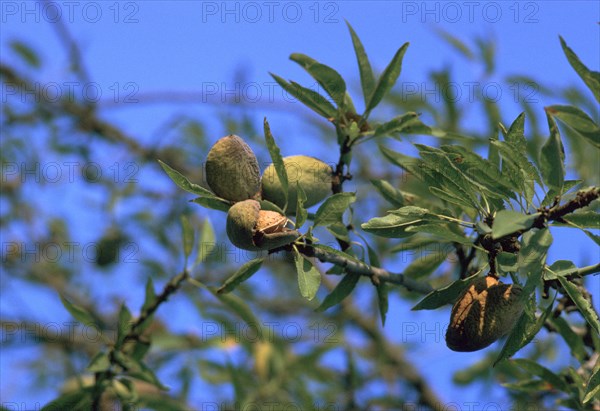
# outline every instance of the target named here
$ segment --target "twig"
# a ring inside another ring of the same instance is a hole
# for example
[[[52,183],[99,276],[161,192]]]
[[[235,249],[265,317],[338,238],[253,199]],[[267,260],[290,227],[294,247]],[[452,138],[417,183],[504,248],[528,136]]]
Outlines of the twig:
[[[382,282],[385,282],[405,287],[407,290],[416,292],[422,294],[427,294],[434,290],[429,284],[417,281],[407,277],[403,274],[397,273],[393,273],[381,268],[371,266],[365,263],[346,258],[337,254],[330,253],[321,249],[308,245],[296,245],[299,252],[309,257],[314,257],[323,262],[331,263],[344,268],[347,272],[361,275],[369,277],[374,284],[377,285]]]

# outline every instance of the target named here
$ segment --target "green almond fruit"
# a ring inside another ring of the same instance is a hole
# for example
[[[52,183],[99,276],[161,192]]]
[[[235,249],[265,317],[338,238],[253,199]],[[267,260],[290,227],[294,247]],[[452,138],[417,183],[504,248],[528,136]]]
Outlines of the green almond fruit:
[[[296,155],[283,158],[284,165],[288,176],[288,190],[287,213],[295,213],[297,206],[297,184],[299,184],[306,194],[307,198],[304,204],[306,208],[310,207],[324,200],[331,192],[333,172],[332,168],[327,164],[320,160],[313,157],[302,155]],[[264,171],[262,179],[262,195],[264,199],[274,203],[282,208],[285,206],[285,194],[280,182],[273,164],[270,164]]]
[[[226,224],[226,232],[232,244],[239,248],[252,251],[263,250],[269,250],[283,246],[291,243],[299,237],[300,233],[298,231],[285,227],[289,219],[277,212],[268,210],[261,210],[260,203],[255,200],[250,199],[244,201],[238,202],[231,206],[228,212]]]
[[[520,316],[524,308],[524,303],[519,298],[522,291],[521,287],[515,284],[504,284],[491,275],[477,279],[460,295],[452,309],[450,324],[446,333],[446,343],[451,350],[461,352],[477,351],[488,346],[509,332]]]
[[[207,156],[205,166],[207,183],[213,192],[220,197],[235,202],[244,200],[254,198],[258,195],[260,188],[260,172],[257,159],[251,148],[239,137],[235,135],[229,135],[218,140],[212,147]]]

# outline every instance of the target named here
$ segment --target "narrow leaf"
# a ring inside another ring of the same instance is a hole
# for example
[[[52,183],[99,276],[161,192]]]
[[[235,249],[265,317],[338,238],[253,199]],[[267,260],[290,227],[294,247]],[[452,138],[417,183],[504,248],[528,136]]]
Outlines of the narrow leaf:
[[[270,73],[275,80],[282,88],[308,107],[322,116],[328,119],[332,119],[336,117],[337,112],[335,107],[326,99],[318,93],[302,86],[294,82],[289,83],[282,78],[274,74]]]
[[[265,139],[269,153],[274,165],[278,179],[283,189],[285,200],[285,204],[284,209],[287,205],[288,191],[288,178],[287,173],[280,150],[276,143],[274,138],[271,132],[269,124],[265,116],[263,124]]]
[[[581,61],[571,48],[569,48],[563,38],[559,36],[560,40],[561,46],[570,64],[584,82],[592,92],[596,100],[600,103],[600,73],[598,72],[589,70]]]
[[[597,148],[600,148],[600,127],[584,112],[579,108],[571,106],[554,105],[545,108],[546,113],[556,118],[579,135],[587,140]]]
[[[206,197],[217,198],[214,193],[196,184],[192,183],[183,175],[160,160],[157,160],[163,169],[168,175],[174,183],[182,189],[193,194],[198,195],[202,197]]]
[[[459,296],[479,274],[473,274],[475,275],[455,281],[445,287],[433,291],[423,298],[417,305],[412,308],[413,311],[420,310],[433,310],[448,304],[453,304]]]
[[[544,181],[549,188],[553,189],[561,195],[564,182],[565,172],[565,166],[564,162],[565,156],[564,149],[559,132],[558,128],[553,118],[546,112],[550,132],[550,136],[541,149],[540,167]]]
[[[332,68],[326,65],[322,64],[311,58],[303,54],[295,53],[290,56],[291,60],[296,62],[302,66],[321,86],[333,100],[337,103],[338,107],[343,108],[345,104],[346,86],[345,82],[340,74]]]
[[[304,190],[298,180],[296,183],[297,198],[296,213],[295,229],[297,230],[301,228],[306,221],[308,217],[308,213],[304,206],[305,201],[307,200],[307,196]]]
[[[83,308],[79,306],[72,303],[61,295],[60,298],[63,305],[67,310],[73,317],[75,319],[83,325],[87,325],[91,324],[96,325],[95,319],[93,315]]]
[[[537,363],[534,361],[527,359],[515,359],[510,361],[516,365],[530,373],[541,378],[544,381],[552,385],[553,387],[562,391],[566,391],[568,388],[566,382],[559,376],[553,373],[553,372]]]
[[[182,240],[184,252],[184,257],[187,259],[191,253],[194,242],[194,231],[188,219],[185,215],[181,215],[180,219],[182,228]]]
[[[365,105],[366,106],[370,97],[372,94],[375,87],[375,80],[371,66],[364,48],[358,36],[350,24],[346,22],[350,32],[354,49],[357,59]]]
[[[227,212],[231,206],[231,204],[225,200],[215,197],[199,197],[192,200],[191,201],[202,206],[203,207],[220,211]]]
[[[388,182],[385,180],[370,180],[374,187],[379,191],[383,198],[389,202],[392,205],[399,208],[405,206],[404,198],[400,190],[394,187]]]
[[[353,291],[361,276],[360,274],[352,273],[347,273],[337,285],[331,293],[327,295],[321,304],[316,310],[318,312],[322,312],[329,308],[334,306],[338,304],[345,298]]]
[[[573,301],[590,326],[595,330],[596,334],[600,334],[600,320],[594,308],[578,289],[577,286],[564,277],[557,277],[562,286]]]
[[[262,265],[263,261],[263,258],[256,258],[244,264],[230,277],[225,281],[221,287],[217,289],[217,293],[228,293],[232,291],[240,284],[248,279],[258,271]]]
[[[365,109],[364,118],[367,118],[371,110],[379,104],[383,98],[395,84],[400,74],[403,57],[410,43],[405,43],[396,53],[392,60],[386,68],[379,79],[367,104]]]
[[[587,387],[583,401],[584,405],[592,401],[592,399],[597,398],[600,394],[600,367],[596,367],[595,371],[587,383]]]

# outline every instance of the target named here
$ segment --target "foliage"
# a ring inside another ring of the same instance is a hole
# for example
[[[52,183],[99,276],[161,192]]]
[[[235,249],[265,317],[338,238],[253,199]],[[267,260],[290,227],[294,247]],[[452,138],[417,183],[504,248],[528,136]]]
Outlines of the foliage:
[[[3,164],[16,158],[35,163],[37,154],[27,152],[18,136],[22,127],[45,127],[53,152],[92,161],[98,154],[86,142],[64,136],[81,136],[113,149],[125,149],[150,181],[168,176],[175,184],[157,190],[149,185],[116,184],[105,177],[99,183],[110,191],[110,199],[97,208],[112,219],[97,243],[122,250],[129,238],[143,238],[163,254],[146,253],[138,272],[129,267],[123,272],[143,278],[146,290],[140,307],[122,300],[113,313],[88,298],[86,281],[117,265],[112,253],[90,264],[59,264],[3,258],[3,267],[16,279],[49,287],[76,321],[101,332],[101,344],[75,340],[38,342],[49,350],[59,348],[69,364],[85,360],[87,367],[65,366],[63,392],[43,409],[97,409],[119,402],[124,408],[185,409],[192,384],[198,379],[213,389],[214,404],[290,403],[305,409],[341,404],[341,408],[400,408],[413,402],[438,410],[443,403],[406,354],[384,336],[389,307],[402,298],[414,305],[414,310],[438,310],[454,302],[475,277],[485,274],[523,285],[522,300],[527,306],[506,339],[480,362],[456,374],[456,382],[465,383],[490,377],[501,381],[515,401],[583,409],[598,408],[600,324],[585,281],[600,270],[599,264],[578,268],[573,261],[546,261],[554,241],[550,229],[559,226],[583,231],[598,247],[598,182],[588,158],[600,148],[598,121],[577,101],[545,107],[547,130],[527,129],[525,121],[539,114],[523,100],[523,112],[505,125],[494,101],[480,100],[490,126],[482,133],[462,126],[461,108],[447,98],[441,108],[427,102],[400,99],[394,88],[404,64],[410,64],[408,42],[399,48],[381,74],[376,76],[357,33],[348,25],[359,71],[363,110],[357,110],[346,80],[335,69],[297,52],[289,56],[321,87],[317,91],[272,73],[278,84],[328,123],[322,137],[338,144],[339,152],[330,196],[312,212],[305,209],[301,192],[293,219],[303,235],[292,244],[267,252],[238,255],[211,221],[224,218],[231,204],[195,181],[202,181],[201,170],[187,153],[209,150],[202,125],[194,119],[177,120],[172,134],[184,136],[185,143],[150,148],[101,119],[96,109],[82,102],[37,100],[31,104],[6,106],[3,127],[8,131],[1,151]],[[1,221],[13,227],[23,223],[40,243],[69,242],[73,236],[59,217],[35,211],[19,178],[3,183],[2,196],[9,206]],[[173,299],[185,298],[203,332],[177,331],[157,313]],[[397,253],[427,246],[450,250],[457,257],[449,263],[437,254],[412,260],[402,273],[388,271]],[[263,120],[264,141],[283,187],[289,187],[279,146],[285,140]],[[598,101],[598,73],[588,69],[561,37],[560,44],[571,66]],[[545,365],[557,336],[565,341],[571,354],[570,364],[556,369]],[[411,394],[395,395],[370,394],[368,385],[373,382],[401,382]],[[293,340],[269,328],[270,318],[311,331]],[[14,68],[2,64],[2,81],[23,89],[30,82]],[[160,373],[177,363],[177,391],[167,390]],[[136,197],[161,208],[130,207],[125,215],[116,216],[116,203],[134,204]],[[18,46],[24,60],[35,68],[42,63],[26,45]],[[382,120],[374,115],[382,105],[400,114]],[[326,365],[328,354],[345,358],[340,369]],[[374,307],[364,310],[359,304],[368,288]],[[451,71],[431,74],[433,81],[451,81]],[[194,195],[193,204],[183,203],[180,189]],[[383,167],[370,166],[375,148]],[[267,288],[254,279],[269,275]],[[353,340],[354,329],[361,331],[358,345]],[[350,179],[357,191],[344,191]],[[155,282],[165,283],[158,294]],[[216,212],[208,215],[196,205]],[[431,114],[430,125],[421,119]],[[32,228],[42,222],[44,230]]]

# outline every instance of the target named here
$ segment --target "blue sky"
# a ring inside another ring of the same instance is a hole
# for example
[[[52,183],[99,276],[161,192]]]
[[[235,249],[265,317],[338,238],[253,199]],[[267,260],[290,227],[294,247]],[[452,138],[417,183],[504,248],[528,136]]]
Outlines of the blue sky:
[[[310,80],[301,68],[287,58],[294,52],[301,52],[335,68],[347,79],[354,79],[350,86],[360,111],[362,99],[357,86],[358,72],[345,20],[349,21],[360,36],[376,72],[380,73],[400,46],[407,41],[411,43],[405,57],[399,87],[405,82],[416,85],[421,93],[426,89],[427,73],[452,64],[460,92],[468,94],[467,82],[476,81],[482,89],[494,85],[484,78],[481,66],[470,65],[434,33],[436,28],[445,30],[469,43],[475,36],[497,39],[497,75],[527,74],[548,86],[583,85],[565,59],[558,40],[560,34],[587,66],[595,70],[600,68],[599,38],[600,4],[592,1],[455,2],[367,1],[246,2],[150,1],[48,3],[3,1],[0,51],[2,62],[16,62],[7,44],[13,39],[23,40],[39,52],[44,64],[41,72],[35,74],[43,88],[55,83],[61,92],[80,93],[101,103],[105,117],[143,141],[156,141],[156,128],[178,113],[198,116],[208,123],[208,131],[214,140],[228,133],[219,121],[211,120],[217,110],[233,109],[240,101],[256,109],[257,123],[267,116],[276,137],[285,135],[284,150],[291,154],[300,147],[307,153],[334,162],[334,157],[319,144],[305,145],[303,134],[310,130],[295,115],[311,115],[298,102],[290,101],[274,83],[268,72],[309,84]],[[65,81],[67,71],[64,48],[57,37],[54,23],[58,12],[81,47],[92,84],[75,84],[71,90]],[[434,360],[447,361],[449,370],[476,359],[477,355],[456,355],[440,350],[429,352],[423,346],[423,360],[417,360],[426,376],[433,379],[447,400],[457,399],[449,379],[450,371],[441,373]],[[570,230],[555,232],[556,244],[548,261],[572,258],[578,263],[589,264],[598,259],[598,252],[587,238]],[[506,122],[512,121],[520,111],[513,101],[512,89],[500,88],[499,102]],[[194,104],[151,104],[147,102],[168,95],[173,99],[192,99]],[[544,106],[557,102],[535,94],[535,107],[542,115]],[[409,306],[399,305],[391,309],[391,318],[402,318]],[[429,313],[409,313],[417,321],[429,321]],[[483,393],[464,391],[459,398],[476,399]],[[3,360],[1,388],[5,386],[7,368]],[[237,84],[233,79],[239,71],[247,76]],[[391,337],[400,342],[404,336],[391,332]],[[3,314],[15,311],[3,305]],[[12,97],[3,89],[3,99]],[[80,209],[72,209],[77,213],[86,214]]]

